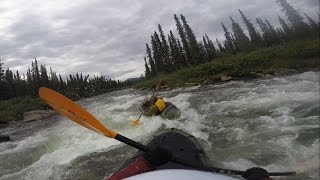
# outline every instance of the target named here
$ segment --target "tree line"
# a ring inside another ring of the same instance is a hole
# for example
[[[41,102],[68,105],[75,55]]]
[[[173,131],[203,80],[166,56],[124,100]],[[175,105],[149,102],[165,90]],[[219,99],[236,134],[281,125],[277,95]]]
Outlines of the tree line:
[[[243,28],[230,16],[231,26],[231,32],[221,21],[222,28],[224,32],[225,40],[221,42],[217,39],[215,40],[216,46],[213,42],[206,34],[202,37],[202,41],[198,41],[195,36],[185,17],[181,13],[180,18],[175,14],[174,15],[176,26],[179,37],[174,37],[172,30],[169,31],[168,35],[165,35],[160,24],[158,26],[158,33],[156,30],[151,36],[151,40],[150,44],[146,43],[146,56],[144,57],[145,69],[145,78],[151,78],[161,74],[166,74],[182,68],[192,66],[211,61],[220,57],[224,57],[243,52],[249,52],[259,48],[266,47],[276,44],[281,43],[295,39],[310,37],[319,37],[320,23],[316,22],[305,13],[304,12],[305,19],[285,0],[277,0],[277,2],[281,7],[288,19],[287,21],[278,15],[278,19],[281,27],[275,27],[266,19],[262,20],[259,16],[255,19],[259,28],[256,28],[240,9],[238,10],[244,25],[245,25],[247,31],[247,35]]]
[[[3,64],[0,58],[0,100],[6,100],[11,98],[20,97],[24,97],[28,96],[33,97],[38,97],[38,89],[43,86],[48,87],[61,93],[75,100],[80,98],[92,96],[104,93],[121,88],[130,84],[130,82],[117,81],[110,78],[106,78],[105,76],[97,76],[89,77],[89,75],[84,75],[81,73],[77,73],[74,75],[70,75],[64,79],[58,74],[52,70],[52,67],[48,70],[44,64],[39,64],[37,60],[32,61],[31,68],[30,66],[25,74],[20,74],[18,70],[14,72],[8,68],[9,69],[3,69]]]

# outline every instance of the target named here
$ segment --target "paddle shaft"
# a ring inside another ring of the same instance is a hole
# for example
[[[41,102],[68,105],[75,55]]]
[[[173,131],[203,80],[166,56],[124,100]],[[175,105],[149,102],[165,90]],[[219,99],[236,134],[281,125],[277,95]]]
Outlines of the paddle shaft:
[[[146,152],[150,151],[148,147],[142,144],[132,140],[126,137],[119,134],[118,133],[115,137],[115,139],[116,139],[124,143],[137,149],[142,151]]]
[[[152,95],[153,96],[156,92],[162,81],[161,79],[160,81],[157,85]]]

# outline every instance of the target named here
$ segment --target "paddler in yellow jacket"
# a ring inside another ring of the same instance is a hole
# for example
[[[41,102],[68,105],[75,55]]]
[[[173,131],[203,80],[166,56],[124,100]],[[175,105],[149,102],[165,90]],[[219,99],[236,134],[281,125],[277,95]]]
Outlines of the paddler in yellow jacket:
[[[162,111],[166,108],[166,104],[163,99],[162,97],[152,96],[151,96],[150,100],[144,100],[140,107],[140,109],[145,116],[153,116],[161,114]]]

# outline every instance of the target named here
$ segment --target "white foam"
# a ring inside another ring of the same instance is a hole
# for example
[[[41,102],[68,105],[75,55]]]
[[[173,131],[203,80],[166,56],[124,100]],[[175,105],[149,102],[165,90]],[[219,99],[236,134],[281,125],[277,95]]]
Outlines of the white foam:
[[[241,157],[235,155],[237,148],[245,149],[246,146],[256,146],[257,144],[273,146],[276,151],[283,152],[284,157],[278,161],[262,167],[274,171],[301,169],[305,170],[310,177],[318,172],[314,169],[319,168],[319,138],[311,145],[301,145],[296,140],[297,136],[300,131],[312,128],[319,128],[319,115],[315,115],[301,118],[294,115],[294,109],[303,104],[313,104],[319,107],[319,72],[308,72],[302,74],[271,79],[246,82],[240,81],[233,81],[215,86],[208,86],[205,91],[201,91],[201,86],[183,88],[168,92],[160,92],[165,101],[173,102],[181,111],[181,117],[173,120],[166,120],[158,116],[154,117],[141,117],[142,126],[131,127],[131,122],[137,118],[139,114],[138,105],[147,96],[136,94],[131,90],[105,94],[79,101],[83,106],[106,126],[127,137],[138,141],[143,142],[155,131],[164,126],[170,128],[179,128],[205,141],[213,147],[218,149],[228,143],[228,150],[220,160],[226,167],[243,170],[256,166],[261,166]],[[30,165],[12,174],[4,176],[0,179],[47,179],[60,168],[68,164],[77,157],[93,152],[106,150],[114,145],[120,145],[118,141],[107,138],[84,128],[68,120],[63,120],[53,127],[42,131],[21,141],[17,142],[17,146],[0,152],[0,155],[11,155],[15,153],[23,154],[27,148],[36,148],[44,144],[48,144],[48,151]],[[215,139],[208,136],[224,133],[226,142],[218,141],[223,144],[215,144]],[[260,148],[255,155],[265,156]],[[196,101],[201,102],[197,107],[191,103]],[[253,113],[260,111],[263,113],[257,115]],[[197,93],[190,93],[194,89]],[[246,116],[253,112],[251,117]],[[249,155],[251,149],[247,149]],[[120,93],[129,93],[123,95]]]

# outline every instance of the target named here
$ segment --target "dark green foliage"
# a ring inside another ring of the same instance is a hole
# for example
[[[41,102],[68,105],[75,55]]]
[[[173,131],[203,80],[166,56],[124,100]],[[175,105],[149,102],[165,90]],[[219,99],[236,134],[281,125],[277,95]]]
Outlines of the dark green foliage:
[[[5,81],[7,85],[6,95],[10,98],[15,97],[16,93],[15,95],[15,91],[14,78],[12,71],[10,69],[6,69],[5,74]]]
[[[209,38],[206,33],[204,37],[203,35],[203,41],[206,54],[207,60],[208,61],[209,61],[213,60],[216,56],[216,49],[213,43]]]
[[[279,42],[279,37],[275,29],[274,28],[266,18],[265,21],[268,27],[268,31],[270,32],[271,40],[272,44],[273,43]]]
[[[267,24],[260,18],[258,18],[260,17],[256,18],[257,23],[260,27],[262,34],[263,42],[265,46],[268,46],[272,44],[273,43],[272,40],[273,42],[272,37],[272,33],[269,28]]]
[[[305,13],[304,14],[307,19],[309,23],[309,25],[312,31],[317,31],[319,27],[317,23],[310,17]]]
[[[294,30],[298,33],[303,33],[303,32],[306,28],[306,23],[303,22],[303,17],[299,15],[298,11],[293,8],[286,0],[277,0],[277,2],[281,5],[282,9],[282,11],[284,11],[289,20],[290,24]]]
[[[181,50],[182,48],[184,55],[185,53],[185,58],[188,65],[190,65],[192,60],[191,59],[190,49],[185,33],[181,24],[176,14],[174,14],[174,18],[176,23],[178,33],[180,37],[182,43],[182,47],[180,43]]]
[[[179,46],[179,44],[173,34],[171,30],[170,33],[170,35],[168,36],[170,47],[170,56],[172,60],[174,70],[175,69],[179,69],[187,65],[185,59],[183,55],[183,53]]]
[[[152,57],[151,51],[148,44],[146,42],[146,50],[147,56],[149,60],[148,61],[150,65],[150,76],[155,76],[157,73],[157,71],[155,63]]]
[[[8,95],[7,96],[8,85],[5,80],[5,76],[3,66],[2,68],[3,63],[1,62],[1,58],[0,61],[0,100],[5,99]]]
[[[234,43],[234,39],[231,37],[231,33],[230,33],[222,22],[221,21],[222,28],[223,26],[224,34],[226,39],[224,45],[225,48],[227,52],[233,54],[235,51]]]
[[[232,27],[234,38],[234,42],[236,51],[239,52],[246,52],[252,50],[253,47],[252,46],[249,39],[242,29],[239,24],[234,21],[232,17],[230,17],[230,19],[232,23]]]
[[[160,35],[161,39],[161,43],[159,44],[160,46],[161,58],[164,65],[164,67],[163,67],[165,72],[171,72],[172,70],[172,63],[169,58],[169,46],[166,39],[163,31],[160,24],[158,24],[158,28]]]
[[[288,37],[287,38],[293,35],[293,31],[292,27],[291,27],[286,23],[284,19],[282,19],[279,15],[278,17],[280,24],[282,27],[284,34],[284,36]]]
[[[188,44],[189,49],[190,47],[190,55],[189,62],[192,64],[190,65],[195,65],[201,63],[203,58],[203,54],[201,53],[201,49],[198,44],[195,36],[191,28],[187,22],[185,17],[181,14],[180,16],[183,24],[185,35],[186,33],[186,37]]]
[[[151,36],[151,42],[153,54],[153,58],[155,62],[156,70],[157,73],[160,73],[164,71],[164,62],[162,56],[161,42],[157,33],[155,31],[153,36]]]
[[[225,50],[223,46],[221,44],[217,38],[216,41],[216,42],[218,46],[220,52],[225,52]]]
[[[250,72],[256,72],[266,74],[272,74],[276,71],[283,68],[301,69],[316,68],[320,68],[320,63],[318,59],[320,55],[319,48],[320,38],[315,39],[311,39],[293,40],[283,44],[270,46],[271,47],[263,48],[247,53],[240,53],[227,57],[218,58],[213,61],[196,66],[185,68],[165,76],[159,76],[150,80],[141,82],[136,85],[137,88],[149,86],[150,87],[155,84],[161,79],[165,79],[165,82],[168,86],[173,87],[184,85],[184,83],[201,83],[209,78],[215,82],[221,81],[221,76],[244,77],[250,76]]]
[[[105,78],[106,77],[99,77],[89,78],[89,75],[85,75],[84,77],[82,73],[76,73],[76,75],[70,75],[65,82],[62,78],[61,75],[57,76],[56,72],[54,72],[50,67],[50,77],[48,74],[45,65],[41,64],[39,65],[36,59],[31,63],[31,70],[29,66],[27,71],[27,75],[22,79],[18,71],[14,74],[10,69],[3,71],[2,67],[2,63],[0,63],[0,81],[1,79],[0,89],[1,93],[0,100],[5,100],[18,97],[38,97],[38,89],[43,86],[51,88],[73,99],[78,99],[82,98],[96,95],[114,90],[130,84]]]
[[[0,124],[2,123],[6,123],[13,120],[19,120],[23,119],[23,113],[28,111],[37,109],[38,110],[44,109],[48,109],[48,105],[44,102],[42,101],[38,98],[24,97],[25,98],[18,97],[20,98],[15,98],[8,100],[0,101]]]
[[[255,28],[251,22],[247,18],[240,9],[238,10],[240,13],[244,23],[246,26],[249,33],[251,42],[256,45],[260,45],[262,40],[261,41],[261,37],[259,33]]]
[[[148,63],[147,65],[146,57],[144,57],[145,65],[145,70],[146,68],[145,73],[145,75],[147,79],[151,77],[151,73]]]

